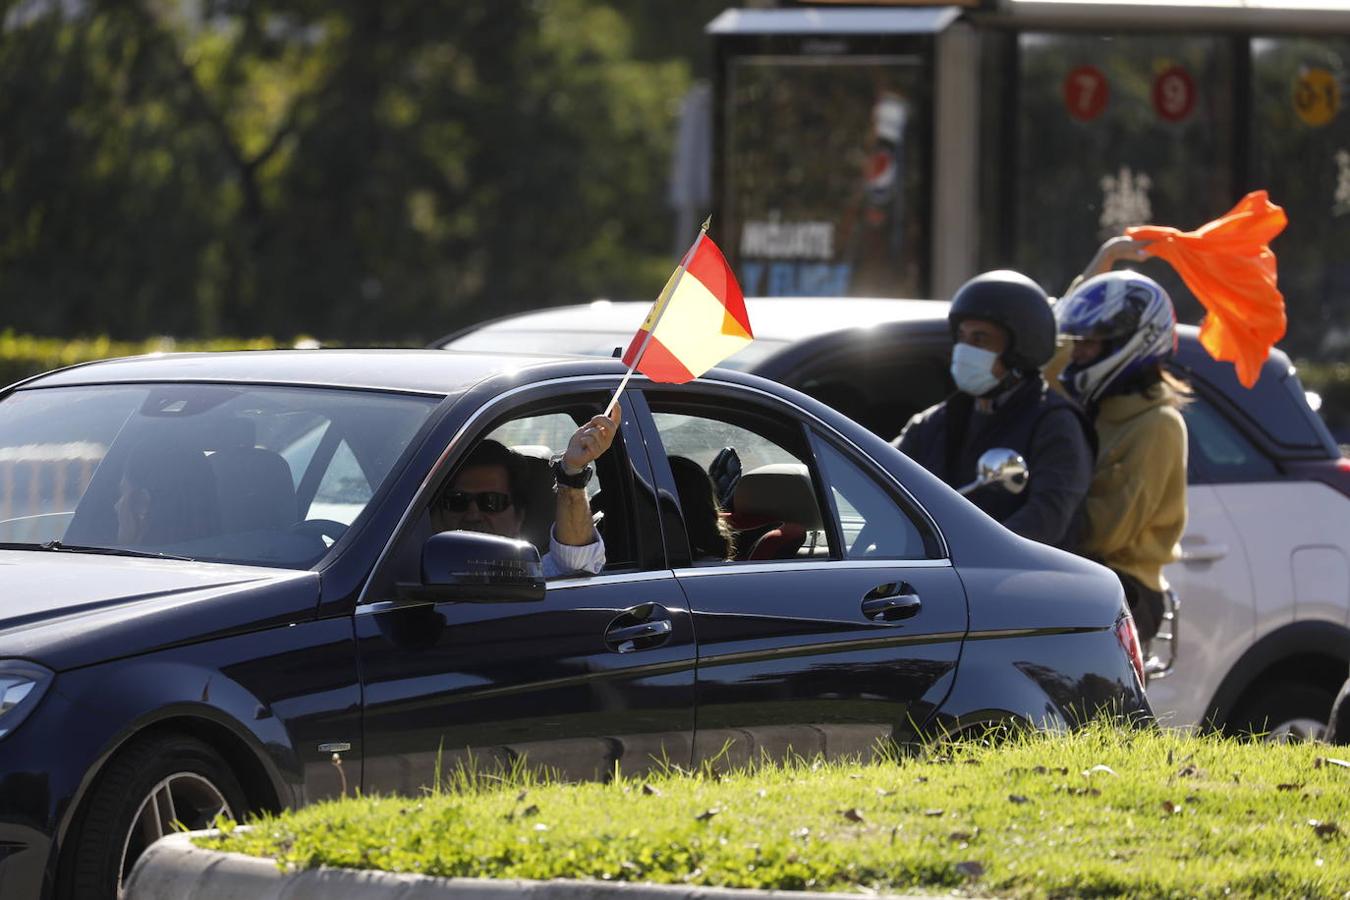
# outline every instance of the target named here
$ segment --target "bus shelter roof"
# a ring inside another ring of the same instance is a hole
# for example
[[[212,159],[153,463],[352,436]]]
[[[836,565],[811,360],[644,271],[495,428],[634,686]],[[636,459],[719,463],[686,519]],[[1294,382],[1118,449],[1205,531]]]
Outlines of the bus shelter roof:
[[[925,6],[898,8],[805,8],[727,9],[706,26],[706,32],[713,35],[791,35],[796,34],[819,35],[935,34],[943,31],[962,14],[957,6]]]

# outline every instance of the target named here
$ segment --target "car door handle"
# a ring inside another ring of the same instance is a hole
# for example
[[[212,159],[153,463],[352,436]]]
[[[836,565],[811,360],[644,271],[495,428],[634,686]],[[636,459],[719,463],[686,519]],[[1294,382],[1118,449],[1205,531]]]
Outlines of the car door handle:
[[[625,653],[657,647],[665,643],[673,632],[673,624],[668,610],[658,604],[650,603],[628,609],[611,621],[604,634],[604,640],[609,649],[619,653]]]
[[[893,621],[909,618],[917,614],[921,608],[921,598],[915,593],[909,592],[877,597],[872,596],[874,590],[862,601],[862,611],[864,616],[873,621]]]
[[[628,626],[612,628],[606,632],[606,640],[615,643],[670,635],[673,630],[672,622],[668,620],[656,620]]]
[[[1190,546],[1183,546],[1180,556],[1180,561],[1184,563],[1191,563],[1212,562],[1223,558],[1229,553],[1229,547],[1225,544],[1198,543]]]

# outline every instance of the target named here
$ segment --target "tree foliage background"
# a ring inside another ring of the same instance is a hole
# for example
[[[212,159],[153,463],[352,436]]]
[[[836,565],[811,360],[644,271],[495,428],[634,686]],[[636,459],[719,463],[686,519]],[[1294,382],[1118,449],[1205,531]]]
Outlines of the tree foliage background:
[[[702,26],[727,4],[702,0],[663,5],[631,0],[125,0],[116,3],[22,0],[6,7],[0,41],[0,300],[6,328],[51,335],[194,336],[307,333],[352,343],[423,340],[488,316],[598,295],[653,297],[672,265],[671,217],[665,197],[678,103],[706,58]]]

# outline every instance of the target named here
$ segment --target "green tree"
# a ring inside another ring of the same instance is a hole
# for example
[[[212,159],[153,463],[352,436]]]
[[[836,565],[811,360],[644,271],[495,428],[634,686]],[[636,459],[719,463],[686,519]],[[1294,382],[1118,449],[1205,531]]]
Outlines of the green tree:
[[[492,314],[597,296],[652,296],[671,267],[665,183],[675,112],[690,79],[690,61],[635,47],[634,5],[593,0],[339,0],[213,0],[195,5],[158,0],[127,0],[64,16],[59,7],[6,17],[0,48],[0,78],[13,87],[0,94],[0,291],[8,326],[57,335],[106,331],[123,337],[159,332],[193,335],[308,332],[356,343],[421,340]]]

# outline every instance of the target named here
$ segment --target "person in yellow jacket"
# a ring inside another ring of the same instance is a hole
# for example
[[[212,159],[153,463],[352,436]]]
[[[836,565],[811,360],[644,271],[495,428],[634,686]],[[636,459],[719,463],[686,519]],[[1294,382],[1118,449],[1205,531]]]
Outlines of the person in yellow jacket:
[[[1055,306],[1058,331],[1066,346],[1048,368],[1047,377],[1082,405],[1096,428],[1097,454],[1092,483],[1084,503],[1083,532],[1079,537],[1078,551],[1111,567],[1121,579],[1142,643],[1156,635],[1164,609],[1163,592],[1167,590],[1162,567],[1178,558],[1177,546],[1186,525],[1187,431],[1180,411],[1186,387],[1166,374],[1161,364],[1176,350],[1175,311],[1166,290],[1150,278],[1132,270],[1107,271],[1079,280]],[[1138,242],[1108,242],[1087,271],[1107,269],[1119,258],[1137,258]]]

